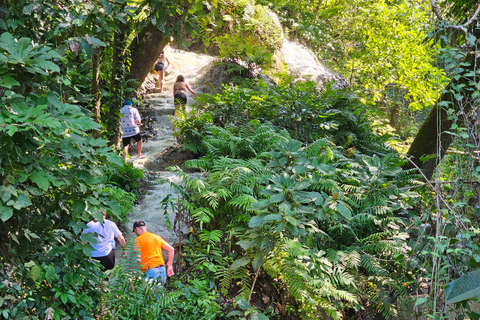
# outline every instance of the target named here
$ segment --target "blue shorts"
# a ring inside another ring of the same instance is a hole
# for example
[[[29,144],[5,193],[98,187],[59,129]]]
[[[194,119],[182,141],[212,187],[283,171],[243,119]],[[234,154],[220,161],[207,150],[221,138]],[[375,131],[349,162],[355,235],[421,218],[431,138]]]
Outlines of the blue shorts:
[[[146,276],[147,277],[143,278],[149,282],[153,281],[159,278],[160,278],[162,284],[165,284],[167,278],[165,266],[161,266],[147,270],[145,274]]]

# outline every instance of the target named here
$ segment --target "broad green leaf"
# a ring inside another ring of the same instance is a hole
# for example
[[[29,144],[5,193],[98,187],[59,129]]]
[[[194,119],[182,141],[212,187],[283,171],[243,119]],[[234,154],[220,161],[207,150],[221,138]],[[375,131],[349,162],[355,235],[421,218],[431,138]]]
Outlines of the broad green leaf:
[[[5,222],[6,221],[10,219],[13,215],[13,209],[5,206],[6,205],[1,204],[0,209],[0,219]]]
[[[281,193],[277,193],[279,194],[276,194],[270,197],[269,200],[270,203],[279,203],[285,200],[285,196]]]
[[[261,313],[254,313],[250,318],[250,320],[269,320],[269,318],[263,314]]]
[[[0,87],[4,87],[8,89],[12,88],[13,86],[17,86],[21,84],[16,80],[8,75],[3,74],[1,75],[0,76]]]
[[[301,181],[295,184],[295,186],[291,189],[298,190],[304,190],[310,187],[312,181],[307,179],[305,179]]]
[[[0,197],[2,200],[2,201],[6,203],[11,197],[13,194],[13,196],[17,196],[17,190],[14,186],[9,184],[10,185],[3,186],[5,185],[0,185]]]
[[[20,210],[21,209],[29,206],[32,205],[32,204],[29,197],[23,193],[20,193],[16,199],[14,200],[12,199],[7,202],[7,203],[9,206],[13,206],[16,210]]]
[[[248,303],[245,299],[241,298],[237,298],[236,301],[237,305],[238,303],[239,308],[243,310],[247,310],[249,308],[249,304]]]
[[[67,304],[68,300],[68,295],[64,293],[63,292],[60,296],[61,300],[63,303],[63,304]]]
[[[287,221],[294,226],[297,226],[297,221],[293,216],[287,215],[286,218]]]
[[[283,217],[279,214],[270,214],[266,216],[263,219],[264,222],[275,221],[280,221],[282,218]]]
[[[290,224],[292,223],[288,223],[286,224],[286,228],[292,235],[293,236],[297,236],[298,234],[298,230],[297,226]]]
[[[124,159],[120,156],[112,152],[108,152],[110,153],[107,153],[106,158],[109,163],[112,163],[120,167],[124,165]]]
[[[234,261],[230,267],[231,270],[237,270],[237,269],[246,265],[251,262],[250,258],[246,257],[242,257]]]
[[[45,191],[49,188],[50,184],[50,182],[46,174],[42,171],[35,171],[30,175],[30,179],[40,188]]]
[[[480,297],[480,269],[468,273],[453,281],[446,285],[445,290],[445,295],[447,299],[447,303],[454,303]]]
[[[262,213],[261,215],[255,216],[250,219],[249,223],[249,227],[252,228],[260,227],[260,226],[264,225],[264,216]]]
[[[47,282],[48,283],[52,283],[53,278],[55,274],[55,267],[51,264],[46,268],[45,273],[45,279]]]
[[[306,166],[294,166],[292,170],[294,174],[300,174],[306,172],[308,170]]]
[[[257,271],[259,267],[260,268],[263,263],[263,259],[264,255],[263,251],[259,251],[255,256],[252,265],[255,271]]]
[[[301,149],[302,145],[303,144],[299,141],[295,140],[290,140],[288,143],[288,151],[292,152],[296,152]]]
[[[351,212],[349,208],[342,202],[337,202],[336,205],[336,209],[342,216],[348,220],[352,219],[351,218]]]
[[[237,316],[239,317],[243,316],[243,312],[236,310],[229,312],[226,317],[228,318],[229,317]]]
[[[280,233],[282,232],[285,226],[285,223],[284,222],[280,222],[278,225],[277,223],[276,230],[279,234]]]
[[[270,206],[271,204],[269,200],[261,200],[263,201],[258,201],[253,203],[249,206],[248,210],[255,211],[259,211],[264,209]]]
[[[84,117],[74,118],[69,120],[68,122],[73,128],[78,129],[84,131],[86,131],[100,128],[100,125],[93,120],[92,118],[85,116]]]
[[[422,297],[418,298],[415,302],[415,306],[418,306],[426,302],[428,299],[424,297]]]
[[[31,60],[30,63],[38,72],[38,73],[42,74],[49,75],[48,71],[60,72],[60,69],[58,65],[51,61],[45,60],[39,57],[38,57]]]
[[[31,269],[30,274],[31,276],[34,281],[38,281],[40,278],[42,273],[42,269],[37,265],[36,265]]]

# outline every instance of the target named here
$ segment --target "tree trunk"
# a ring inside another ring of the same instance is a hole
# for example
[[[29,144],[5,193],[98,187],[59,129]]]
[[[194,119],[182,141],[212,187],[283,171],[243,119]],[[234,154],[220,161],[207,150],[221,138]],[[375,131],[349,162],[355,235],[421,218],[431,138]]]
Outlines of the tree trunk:
[[[110,94],[112,95],[111,104],[108,113],[108,132],[113,133],[110,139],[110,142],[115,145],[116,148],[120,148],[121,137],[122,135],[121,128],[119,124],[119,115],[122,104],[123,98],[128,98],[121,96],[119,88],[120,77],[124,77],[124,73],[119,70],[119,66],[124,65],[124,51],[126,39],[125,30],[126,32],[126,25],[121,22],[117,22],[117,30],[115,31],[113,44],[112,75],[110,87]]]
[[[188,18],[190,9],[191,9],[195,1],[187,0],[176,0],[174,6],[171,4],[164,4],[163,9],[157,6],[155,10],[162,10],[165,12],[177,12],[174,14],[167,14],[167,19],[164,24],[157,19],[157,23],[161,25],[160,29],[149,20],[148,24],[143,28],[133,40],[130,45],[131,61],[130,73],[128,78],[136,82],[131,86],[137,90],[141,85],[168,41],[170,36],[174,33],[181,34],[182,26],[184,19]]]
[[[453,79],[430,112],[421,127],[407,153],[416,166],[420,168],[427,179],[431,178],[438,163],[442,159],[453,140],[453,136],[446,131],[451,130],[451,126],[454,122],[447,114],[448,107],[445,107],[447,104],[457,112],[461,110],[470,110],[473,106],[472,93],[476,90],[472,83],[478,84],[478,79],[474,71],[476,71],[476,55],[480,53],[477,51],[469,51],[465,57],[463,62],[468,63],[462,66],[465,68],[457,79]],[[424,155],[437,155],[424,162],[419,159]],[[416,167],[409,162],[405,165],[405,169],[410,169]],[[475,33],[477,40],[480,33],[480,29],[477,28]],[[437,143],[437,135],[440,134],[440,148]]]
[[[148,74],[164,47],[166,34],[149,22],[145,28],[141,30],[137,37],[133,40],[130,46],[131,58],[131,65],[129,78],[135,80],[133,86],[135,89],[139,88]]]
[[[92,93],[94,97],[93,104],[93,109],[95,121],[100,124],[101,110],[101,98],[99,82],[100,66],[100,57],[99,48],[95,48],[92,57]],[[93,133],[94,138],[98,138],[100,135],[100,130],[96,130]]]

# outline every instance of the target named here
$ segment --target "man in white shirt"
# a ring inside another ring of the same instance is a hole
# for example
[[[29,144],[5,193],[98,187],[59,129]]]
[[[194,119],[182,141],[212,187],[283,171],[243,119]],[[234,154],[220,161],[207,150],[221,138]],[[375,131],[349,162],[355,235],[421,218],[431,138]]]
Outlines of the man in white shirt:
[[[96,233],[97,235],[95,239],[97,240],[97,244],[91,244],[94,250],[91,256],[102,264],[105,271],[113,268],[115,264],[115,238],[118,240],[122,248],[125,248],[126,242],[124,237],[119,229],[114,222],[106,219],[106,213],[102,211],[104,219],[102,224],[98,221],[91,221],[87,223],[88,228],[83,231],[84,234],[89,233]]]
[[[123,106],[121,110],[122,115],[121,122],[121,126],[123,134],[122,136],[124,153],[124,159],[127,163],[128,151],[130,142],[132,138],[137,142],[138,159],[143,159],[144,157],[141,153],[143,144],[139,126],[141,123],[141,118],[139,113],[137,109],[133,107],[131,101],[128,99],[126,99]]]

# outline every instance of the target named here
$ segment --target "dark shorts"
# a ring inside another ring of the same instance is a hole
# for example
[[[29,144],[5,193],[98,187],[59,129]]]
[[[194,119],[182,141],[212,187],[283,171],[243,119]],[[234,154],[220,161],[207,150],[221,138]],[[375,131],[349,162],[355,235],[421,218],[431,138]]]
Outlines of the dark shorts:
[[[154,70],[157,71],[164,71],[165,69],[165,67],[163,63],[159,62],[157,62],[154,67]]]
[[[113,268],[115,264],[115,251],[113,248],[107,256],[99,257],[93,257],[93,259],[97,260],[101,263],[104,268],[104,271],[108,270],[113,269]]]
[[[187,97],[185,93],[176,93],[174,96],[174,104],[177,105],[181,104],[185,105],[187,102]]]
[[[129,145],[131,141],[131,139],[133,139],[137,142],[141,140],[141,134],[139,133],[134,136],[122,138],[123,144],[124,147]]]

